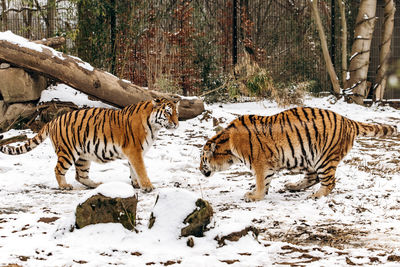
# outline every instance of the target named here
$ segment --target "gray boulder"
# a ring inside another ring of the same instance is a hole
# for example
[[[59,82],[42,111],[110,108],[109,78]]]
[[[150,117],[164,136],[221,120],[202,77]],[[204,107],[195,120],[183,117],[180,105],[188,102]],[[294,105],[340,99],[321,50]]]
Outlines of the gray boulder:
[[[47,86],[47,79],[39,74],[33,73],[29,73],[22,69],[18,68],[14,68],[10,68],[0,69],[0,92],[5,102],[8,103],[24,102],[36,100],[40,98],[41,93]]]

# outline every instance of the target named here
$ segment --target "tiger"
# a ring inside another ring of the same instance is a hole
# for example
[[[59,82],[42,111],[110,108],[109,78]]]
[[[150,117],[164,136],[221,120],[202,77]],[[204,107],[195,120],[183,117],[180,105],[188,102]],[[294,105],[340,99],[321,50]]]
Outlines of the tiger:
[[[336,181],[335,177],[336,167],[353,146],[354,141],[357,136],[373,136],[377,137],[395,135],[398,129],[394,126],[365,123],[354,121],[329,110],[307,107],[296,107],[271,116],[243,115],[232,121],[229,125],[207,141],[203,147],[200,160],[200,171],[207,178],[215,172],[226,170],[234,163],[242,163],[250,169],[255,177],[256,183],[255,190],[246,193],[244,197],[246,202],[262,200],[268,192],[273,173],[286,169],[293,173],[305,173],[304,178],[296,183],[286,183],[285,189],[291,191],[299,191],[320,183],[320,187],[311,197],[315,199],[329,194],[335,186]]]
[[[151,146],[161,128],[176,129],[179,125],[177,108],[179,104],[165,98],[158,98],[133,104],[122,109],[102,108],[93,108],[76,110],[64,114],[47,123],[33,138],[29,139],[23,144],[17,147],[7,146],[1,146],[0,151],[5,154],[14,155],[25,153],[33,149],[49,137],[57,157],[57,162],[54,170],[59,189],[73,189],[72,185],[66,183],[65,174],[73,164],[76,170],[75,180],[87,187],[94,188],[102,183],[97,183],[89,178],[89,172],[91,161],[103,163],[118,159],[128,159],[132,186],[147,192],[151,192],[154,188],[147,174],[143,159],[144,155]]]

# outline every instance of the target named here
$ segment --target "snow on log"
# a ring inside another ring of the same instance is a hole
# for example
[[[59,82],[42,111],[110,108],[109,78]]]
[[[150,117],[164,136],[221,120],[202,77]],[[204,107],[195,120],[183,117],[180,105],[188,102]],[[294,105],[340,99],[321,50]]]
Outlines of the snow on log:
[[[120,79],[109,73],[96,68],[78,58],[64,54],[44,45],[31,42],[24,38],[7,31],[0,33],[0,60],[25,69],[36,72],[55,80],[66,84],[78,90],[102,101],[120,107],[124,107],[131,104],[157,97],[162,97],[180,99],[180,97],[176,95],[162,93],[152,90],[148,90],[124,80]],[[193,100],[181,99],[179,107],[180,119],[188,119],[193,118],[200,114],[204,111],[204,105],[202,100],[198,99]]]

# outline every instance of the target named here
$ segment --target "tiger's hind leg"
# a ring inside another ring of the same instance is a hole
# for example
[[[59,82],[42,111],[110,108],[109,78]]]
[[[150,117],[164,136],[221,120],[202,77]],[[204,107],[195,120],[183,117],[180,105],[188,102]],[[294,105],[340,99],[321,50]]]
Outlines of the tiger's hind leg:
[[[91,162],[90,161],[85,159],[80,158],[75,162],[76,174],[75,179],[80,183],[90,188],[95,188],[101,184],[102,183],[97,183],[90,179],[89,176],[89,171]]]
[[[71,166],[73,161],[72,157],[62,152],[58,152],[60,153],[57,153],[58,159],[55,169],[55,175],[60,189],[65,189],[69,190],[73,189],[72,185],[68,184],[65,179],[65,175],[68,170]]]
[[[319,198],[323,196],[327,196],[333,189],[335,187],[336,181],[335,175],[337,166],[339,162],[334,161],[329,164],[323,168],[317,170],[317,174],[320,181],[321,185],[318,191],[311,195],[311,198]]]
[[[304,178],[295,183],[289,183],[285,184],[285,188],[288,190],[292,192],[295,192],[303,190],[308,188],[318,183],[320,181],[316,172],[307,172]]]

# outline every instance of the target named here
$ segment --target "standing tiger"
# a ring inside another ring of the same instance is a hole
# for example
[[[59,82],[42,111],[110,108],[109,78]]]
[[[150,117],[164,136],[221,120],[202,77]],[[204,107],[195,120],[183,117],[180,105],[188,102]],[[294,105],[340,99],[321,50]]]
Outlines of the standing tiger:
[[[156,138],[158,132],[161,128],[174,129],[178,127],[178,117],[175,104],[167,99],[161,98],[130,105],[121,110],[101,108],[94,108],[72,111],[58,117],[44,126],[35,137],[31,138],[22,145],[17,147],[5,146],[0,147],[0,151],[6,154],[15,155],[28,152],[45,140],[49,135],[58,158],[55,170],[55,175],[60,189],[72,189],[71,185],[67,183],[64,176],[73,163],[76,169],[76,180],[86,186],[93,188],[99,185],[90,179],[88,175],[91,161],[103,163],[117,159],[127,158],[129,162],[132,185],[136,188],[140,187],[144,191],[150,191],[154,188],[148,177],[144,164],[143,157]]]
[[[255,201],[263,199],[269,188],[273,174],[279,170],[286,169],[295,172],[305,172],[305,178],[298,182],[286,184],[286,188],[291,191],[297,191],[308,188],[319,182],[321,183],[319,190],[312,195],[313,199],[328,195],[335,186],[335,172],[339,163],[352,147],[354,140],[357,136],[376,136],[395,135],[398,131],[393,126],[362,123],[351,120],[331,111],[317,108],[299,107],[284,111],[278,114],[271,116],[244,115],[232,121],[228,126],[206,142],[201,155],[200,170],[206,177],[210,176],[213,172],[225,170],[234,163],[242,162],[254,173],[256,181],[256,189],[252,192],[245,193],[245,201]]]

